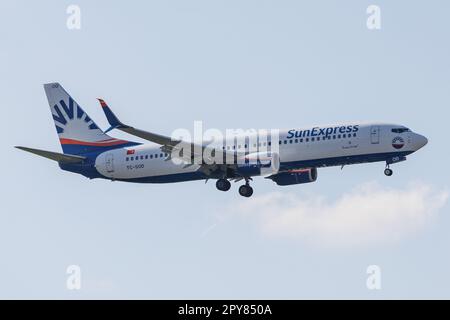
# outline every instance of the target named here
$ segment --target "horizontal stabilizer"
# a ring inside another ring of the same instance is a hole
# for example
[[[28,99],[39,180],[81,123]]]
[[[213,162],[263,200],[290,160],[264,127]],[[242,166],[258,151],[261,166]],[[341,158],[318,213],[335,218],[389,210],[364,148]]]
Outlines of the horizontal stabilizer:
[[[63,163],[79,163],[83,162],[86,158],[86,157],[79,156],[67,154],[63,154],[54,152],[47,151],[36,149],[28,148],[26,147],[16,146],[18,149],[38,155],[58,162]]]

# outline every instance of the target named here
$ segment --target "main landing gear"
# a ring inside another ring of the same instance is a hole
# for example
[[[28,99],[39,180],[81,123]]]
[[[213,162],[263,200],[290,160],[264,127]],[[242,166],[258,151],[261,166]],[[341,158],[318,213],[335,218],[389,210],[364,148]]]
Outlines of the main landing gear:
[[[216,183],[216,188],[221,191],[228,191],[231,187],[231,183],[226,179],[218,179]]]
[[[246,184],[239,187],[239,194],[242,196],[247,197],[251,197],[253,193],[253,188],[249,185]]]
[[[240,186],[239,189],[239,194],[244,197],[251,197],[253,193],[253,189],[249,184],[249,180],[251,180],[250,178],[245,180],[246,181],[245,185]],[[216,188],[221,191],[227,191],[231,188],[231,184],[227,179],[223,178],[222,179],[218,179],[216,182]]]
[[[251,197],[253,193],[253,188],[249,185],[249,181],[250,180],[246,179],[246,184],[239,187],[239,194],[244,197]]]
[[[392,176],[393,172],[393,170],[389,168],[389,164],[387,164],[385,170],[384,169],[384,174],[387,176]]]

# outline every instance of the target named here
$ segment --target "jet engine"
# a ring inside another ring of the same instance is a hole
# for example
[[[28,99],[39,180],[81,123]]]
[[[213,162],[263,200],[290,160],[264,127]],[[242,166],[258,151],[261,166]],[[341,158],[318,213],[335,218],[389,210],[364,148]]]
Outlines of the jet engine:
[[[309,169],[291,170],[279,173],[266,177],[272,180],[278,185],[282,186],[307,183],[313,182],[317,180],[317,168],[307,168]]]

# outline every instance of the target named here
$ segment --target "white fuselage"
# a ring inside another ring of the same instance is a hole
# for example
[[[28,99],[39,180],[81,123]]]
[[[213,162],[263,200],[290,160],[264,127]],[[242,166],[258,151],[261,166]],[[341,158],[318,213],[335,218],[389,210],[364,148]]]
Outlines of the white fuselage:
[[[319,126],[300,129],[280,130],[277,144],[281,170],[285,170],[338,165],[378,161],[385,161],[393,163],[401,160],[400,158],[416,151],[427,143],[426,138],[400,125],[377,123],[365,124],[355,123],[342,125]],[[104,177],[110,179],[131,181],[135,179],[142,179],[149,178],[148,182],[169,182],[199,179],[194,175],[199,169],[200,165],[191,165],[177,164],[167,158],[161,150],[161,146],[154,144],[143,144],[137,146],[110,150],[99,155],[95,162],[96,170]],[[257,143],[237,143],[235,137],[220,143],[220,148],[225,148],[229,152],[234,150],[238,153],[253,153],[265,148]],[[269,152],[274,150],[275,144],[270,140]],[[180,179],[163,179],[167,177],[174,177],[178,175]],[[263,137],[259,136],[259,141],[268,141]]]

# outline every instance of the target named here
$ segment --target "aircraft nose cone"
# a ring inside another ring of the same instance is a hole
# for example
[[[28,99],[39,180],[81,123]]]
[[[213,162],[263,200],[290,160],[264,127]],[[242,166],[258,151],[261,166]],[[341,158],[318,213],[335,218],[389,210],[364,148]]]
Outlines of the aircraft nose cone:
[[[419,134],[417,134],[417,136],[415,140],[416,140],[416,150],[417,150],[423,147],[428,143],[428,139],[426,137]]]

